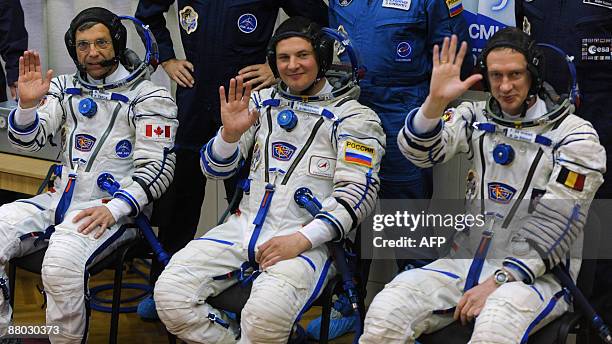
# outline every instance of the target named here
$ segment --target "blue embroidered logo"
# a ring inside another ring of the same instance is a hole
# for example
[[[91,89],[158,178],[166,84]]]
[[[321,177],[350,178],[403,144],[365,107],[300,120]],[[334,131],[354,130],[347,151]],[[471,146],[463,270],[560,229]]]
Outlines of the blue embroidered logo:
[[[296,147],[288,143],[284,142],[274,142],[272,145],[272,154],[275,159],[283,161],[289,161],[296,150]]]
[[[397,47],[396,51],[398,59],[399,58],[404,59],[410,56],[412,52],[412,48],[410,44],[407,42],[403,41],[398,44]]]
[[[257,27],[257,19],[253,14],[247,13],[240,16],[237,23],[239,30],[243,32],[248,34],[254,32]]]
[[[494,201],[499,203],[506,204],[510,202],[512,198],[516,191],[514,188],[506,184],[501,183],[497,182],[489,182],[488,185],[489,198]]]
[[[115,148],[116,154],[118,158],[124,159],[130,156],[130,155],[132,151],[132,145],[129,140],[125,139],[118,142]]]
[[[92,149],[96,141],[96,138],[90,135],[86,134],[79,134],[75,136],[75,148],[80,151],[85,152],[90,152]]]

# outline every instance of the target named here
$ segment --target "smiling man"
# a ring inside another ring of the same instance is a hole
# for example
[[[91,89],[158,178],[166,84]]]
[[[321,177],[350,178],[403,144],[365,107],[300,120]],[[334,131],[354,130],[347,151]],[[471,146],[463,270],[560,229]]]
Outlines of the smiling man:
[[[375,113],[355,100],[359,88],[350,82],[334,88],[325,76],[332,63],[334,40],[326,36],[318,25],[303,17],[292,17],[278,27],[267,50],[271,70],[282,79],[281,85],[251,94],[250,86],[241,79],[231,80],[227,97],[224,87],[220,88],[222,128],[202,150],[202,169],[207,178],[228,178],[235,174],[245,160],[251,159],[250,182],[237,212],[223,224],[212,229],[203,237],[191,242],[174,256],[156,284],[155,293],[158,314],[170,332],[189,342],[208,343],[235,343],[241,333],[243,343],[286,343],[294,323],[307,306],[307,301],[319,294],[333,270],[326,242],[343,237],[354,228],[373,210],[379,186],[378,175],[380,160],[384,152],[385,136],[379,119]],[[254,279],[251,294],[241,313],[240,333],[236,323],[222,312],[206,303],[206,299],[237,283],[236,279]],[[294,201],[295,192],[307,188],[322,204],[321,212],[314,218]]]
[[[564,290],[549,270],[564,262],[575,280],[580,268],[583,231],[591,201],[602,182],[605,169],[605,152],[591,124],[573,114],[572,97],[558,97],[552,89],[543,84],[543,54],[529,36],[514,27],[498,31],[488,42],[479,59],[482,75],[473,75],[463,82],[460,78],[460,67],[467,50],[465,41],[458,50],[457,37],[446,38],[441,49],[436,45],[433,50],[433,68],[429,95],[423,105],[408,114],[404,128],[397,137],[402,153],[417,165],[427,167],[448,161],[458,154],[466,153],[473,162],[470,181],[475,191],[467,193],[467,212],[486,215],[486,227],[476,227],[456,233],[450,255],[419,269],[402,272],[374,298],[367,315],[361,343],[413,343],[421,334],[433,332],[458,319],[463,324],[475,321],[470,343],[518,343],[569,309]],[[450,103],[483,77],[493,97],[483,102],[464,102],[456,108],[445,109]]]
[[[105,9],[94,6],[79,13],[72,21],[65,35],[66,47],[77,68],[77,73],[52,78],[53,71],[42,72],[39,53],[26,51],[19,61],[19,106],[9,117],[9,140],[15,148],[30,151],[39,150],[53,139],[63,147],[62,162],[54,171],[57,177],[50,191],[26,200],[20,200],[0,207],[0,288],[8,286],[3,267],[11,258],[25,255],[39,249],[50,238],[42,268],[42,277],[48,303],[46,311],[47,323],[53,330],[49,335],[53,343],[84,343],[87,336],[87,308],[89,304],[87,285],[87,268],[109,254],[119,245],[135,237],[135,229],[124,226],[134,221],[130,217],[149,210],[149,204],[163,193],[174,176],[174,155],[167,152],[173,147],[175,131],[178,125],[174,101],[166,89],[153,85],[148,79],[149,68],[143,61],[135,61],[126,46],[128,32],[119,17]],[[108,171],[121,185],[112,197],[98,187],[97,178]],[[11,318],[11,310],[4,290],[0,297],[0,336],[4,335]]]

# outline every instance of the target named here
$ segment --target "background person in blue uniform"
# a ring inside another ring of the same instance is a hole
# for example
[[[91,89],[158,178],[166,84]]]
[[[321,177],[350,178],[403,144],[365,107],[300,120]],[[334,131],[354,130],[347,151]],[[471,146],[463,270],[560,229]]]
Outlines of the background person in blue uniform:
[[[581,98],[576,113],[593,124],[600,137],[601,143],[606,149],[609,163],[612,152],[612,98],[609,93],[612,88],[612,0],[596,1],[592,0],[576,1],[533,0],[517,2],[518,25],[525,31],[526,27],[534,41],[553,44],[574,58]],[[559,92],[566,92],[567,82],[559,77],[567,74],[565,65],[547,65],[550,82]],[[601,186],[597,194],[597,198],[612,198],[612,182],[608,181]]]
[[[18,73],[18,62],[19,58],[27,48],[28,38],[27,32],[24,25],[24,14],[19,0],[0,0],[0,55],[5,63],[6,74],[0,67],[0,102],[7,101],[6,86],[10,88],[11,98],[15,100],[16,96]]]
[[[361,91],[360,102],[374,110],[380,116],[387,138],[386,153],[382,161],[380,176],[381,182],[379,199],[430,199],[433,192],[431,169],[420,169],[404,158],[397,147],[397,134],[403,126],[406,114],[412,109],[421,105],[429,92],[429,79],[431,74],[432,49],[435,44],[441,44],[445,36],[457,35],[461,41],[469,41],[467,25],[461,13],[463,8],[460,0],[401,0],[397,1],[381,0],[329,0],[330,27],[346,31],[358,53],[365,72],[360,82]],[[352,323],[340,324],[333,320],[330,329],[330,338],[334,338],[352,328]],[[435,251],[405,252],[401,255],[406,257],[435,258]],[[398,258],[397,263],[400,272],[408,264],[423,266],[423,262]],[[361,275],[363,290],[367,281],[369,262],[362,260]],[[318,339],[320,317],[309,326],[308,333]],[[474,63],[469,56],[464,63],[464,77],[470,72]],[[413,209],[417,205],[406,206]]]
[[[537,41],[553,44],[565,51],[568,55],[573,56],[576,67],[578,84],[580,89],[580,103],[576,110],[576,114],[592,123],[598,134],[601,144],[606,148],[608,172],[612,158],[612,98],[609,93],[612,88],[612,0],[597,1],[591,0],[575,1],[533,0],[517,2],[517,23]],[[594,295],[609,291],[612,284],[612,260],[598,261]],[[559,77],[567,74],[563,65],[549,65],[547,73],[553,86],[560,92],[566,92],[567,82]],[[604,177],[604,183],[597,192],[596,198],[612,199],[612,185],[609,172]],[[606,222],[600,218],[601,223]]]
[[[173,253],[185,246],[195,235],[205,192],[206,178],[202,175],[199,163],[199,149],[215,135],[221,125],[218,88],[240,73],[244,78],[252,83],[267,81],[254,89],[266,87],[275,81],[266,63],[266,47],[272,34],[280,7],[290,16],[301,15],[327,26],[327,8],[323,0],[187,1],[179,0],[178,4],[181,38],[186,56],[186,60],[176,60],[172,41],[163,15],[175,1],[171,0],[140,0],[135,16],[149,25],[159,45],[160,60],[165,70],[178,85],[176,99],[179,110],[178,118],[181,124],[176,137],[177,151],[176,174],[175,181],[157,206],[156,212],[159,228],[159,239],[166,250]],[[156,317],[154,305],[151,298],[142,304],[138,313],[142,316],[152,315]],[[155,262],[152,268],[151,284],[155,282],[161,270],[161,266]],[[226,194],[231,198],[235,185],[235,179],[225,183]]]
[[[401,1],[375,0],[362,1],[348,0],[330,0],[330,27],[335,28],[342,26],[348,34],[360,57],[360,61],[365,68],[365,73],[360,83],[361,91],[360,102],[374,109],[381,118],[387,137],[395,137],[401,128],[406,114],[412,109],[422,104],[428,93],[431,68],[431,54],[434,44],[442,42],[443,37],[455,34],[463,41],[469,41],[466,23],[461,14],[461,1],[423,0],[405,0]],[[381,198],[394,199],[416,198],[425,199],[431,197],[432,189],[429,171],[423,171],[401,157],[395,139],[389,141],[381,172]],[[471,60],[465,62],[465,70],[469,73],[473,64]],[[447,1],[458,5],[447,5]]]

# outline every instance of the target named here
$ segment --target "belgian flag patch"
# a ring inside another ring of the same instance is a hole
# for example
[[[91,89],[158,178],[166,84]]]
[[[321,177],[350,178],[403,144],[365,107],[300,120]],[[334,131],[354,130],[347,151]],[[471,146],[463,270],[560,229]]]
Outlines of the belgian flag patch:
[[[564,167],[562,168],[556,180],[556,181],[565,186],[569,188],[573,189],[577,191],[583,191],[584,184],[586,176],[570,170]]]

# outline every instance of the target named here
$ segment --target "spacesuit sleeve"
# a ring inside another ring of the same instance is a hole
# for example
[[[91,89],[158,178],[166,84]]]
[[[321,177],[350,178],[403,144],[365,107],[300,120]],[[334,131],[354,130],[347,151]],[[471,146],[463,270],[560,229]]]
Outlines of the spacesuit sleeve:
[[[248,159],[248,155],[254,143],[255,135],[259,128],[260,124],[260,120],[256,120],[258,121],[242,135],[234,151],[227,156],[218,156],[218,150],[212,147],[216,145],[215,142],[218,141],[217,146],[222,142],[221,133],[222,128],[219,129],[216,136],[211,139],[208,143],[204,145],[200,151],[200,163],[203,174],[208,178],[213,179],[226,179],[231,177],[237,173],[242,166],[244,161]],[[252,95],[252,99],[248,107],[252,109],[257,106],[253,99],[260,97],[258,91]]]
[[[336,129],[333,133],[333,139],[337,146],[337,160],[334,175],[334,187],[331,196],[323,200],[321,212],[314,217],[322,220],[333,227],[336,232],[336,240],[340,240],[363,221],[366,216],[372,212],[375,206],[380,185],[379,177],[380,163],[385,151],[385,135],[379,118],[373,111],[366,107],[358,105],[358,107],[352,106],[345,111],[351,114],[336,121]]]
[[[603,174],[606,168],[606,156],[604,148],[600,145],[597,133],[587,121],[579,120],[578,124],[573,125],[571,130],[567,130],[565,135],[559,142],[555,143],[553,156],[555,160],[554,168],[546,187],[545,193],[539,201],[534,210],[516,236],[512,238],[513,252],[525,252],[525,254],[508,257],[504,260],[504,266],[520,271],[527,276],[526,283],[532,283],[551,268],[565,260],[572,246],[583,231],[590,205],[598,188],[603,182]]]
[[[414,118],[420,110],[420,108],[415,108],[407,115],[403,129],[399,133],[397,139],[399,148],[406,158],[419,167],[431,167],[439,163],[446,162],[459,153],[467,153],[471,152],[471,136],[473,132],[472,125],[475,119],[474,104],[466,102],[455,108],[450,108],[446,110],[444,116],[433,130],[427,133],[418,134],[413,125]]]
[[[471,53],[471,40],[469,36],[468,27],[467,23],[459,6],[449,8],[448,1],[429,0],[426,5],[427,7],[427,26],[428,30],[427,35],[427,40],[428,46],[426,51],[432,52],[435,45],[441,46],[444,38],[453,36],[453,34],[458,36],[458,41],[461,42],[465,41],[468,45],[467,53],[464,58],[461,73],[462,80],[470,75],[474,65],[473,57]]]
[[[23,151],[39,151],[47,142],[51,138],[58,132],[65,120],[66,116],[66,112],[62,104],[66,82],[66,76],[60,76],[52,79],[49,91],[38,106],[33,121],[26,125],[17,125],[15,121],[15,114],[20,109],[15,109],[9,114],[8,125],[8,135],[9,141],[14,148]]]
[[[146,92],[146,95],[134,100],[133,123],[136,135],[133,156],[135,169],[130,181],[121,183],[121,190],[117,191],[113,196],[127,202],[132,208],[132,215],[138,215],[144,206],[159,198],[166,191],[173,179],[176,159],[175,154],[170,152],[174,145],[175,136],[178,125],[176,104],[166,89],[155,87],[155,91]]]
[[[166,26],[166,22],[164,14],[174,2],[174,0],[140,0],[135,15],[135,17],[140,20],[145,24],[148,25],[154,36],[158,45],[160,63],[176,57],[173,48],[173,44],[170,33]]]

